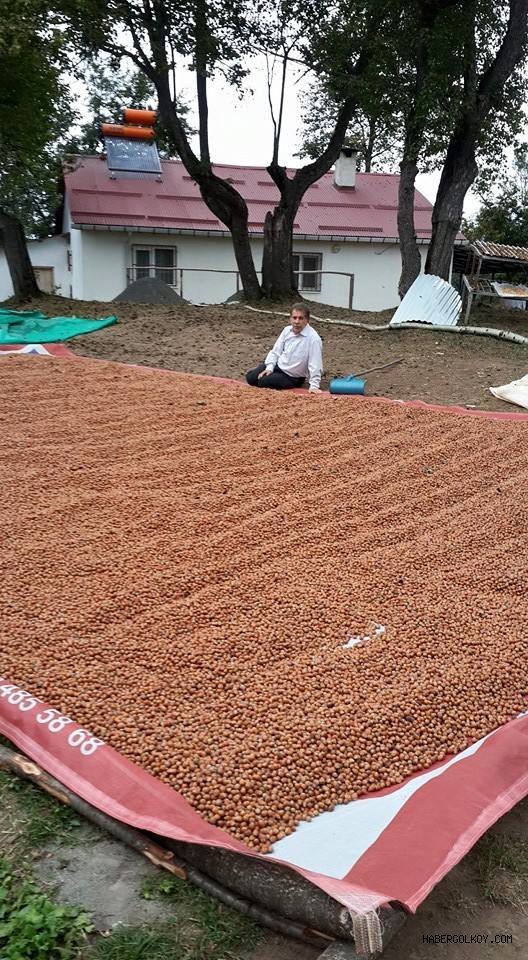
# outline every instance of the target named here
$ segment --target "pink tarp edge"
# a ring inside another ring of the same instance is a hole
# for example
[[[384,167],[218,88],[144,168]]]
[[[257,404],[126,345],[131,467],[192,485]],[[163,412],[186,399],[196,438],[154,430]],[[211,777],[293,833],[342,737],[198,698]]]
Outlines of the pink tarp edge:
[[[12,354],[15,355],[29,355],[50,356],[60,358],[78,359],[78,356],[61,343],[53,343],[39,344],[16,344],[0,345],[0,356]]]
[[[376,885],[384,890],[387,900],[397,900],[414,912],[437,883],[452,869],[492,825],[528,794],[528,715],[523,715],[498,728],[482,742],[476,752],[453,765],[420,788],[402,807],[374,845],[358,860],[346,877],[356,884],[368,886],[375,879]],[[430,870],[428,876],[423,869],[424,850],[429,858]],[[404,854],[405,869],[401,871],[402,849]]]

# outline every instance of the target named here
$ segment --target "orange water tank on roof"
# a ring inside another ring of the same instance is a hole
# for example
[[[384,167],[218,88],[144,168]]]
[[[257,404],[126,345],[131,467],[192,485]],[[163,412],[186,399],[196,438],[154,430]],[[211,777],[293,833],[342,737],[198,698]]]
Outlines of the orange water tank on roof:
[[[103,123],[101,127],[104,136],[151,141],[155,139],[155,133],[153,129],[144,127],[130,126]]]
[[[152,127],[156,120],[156,112],[152,110],[125,108],[123,112],[124,122],[127,124],[135,124],[144,127]]]

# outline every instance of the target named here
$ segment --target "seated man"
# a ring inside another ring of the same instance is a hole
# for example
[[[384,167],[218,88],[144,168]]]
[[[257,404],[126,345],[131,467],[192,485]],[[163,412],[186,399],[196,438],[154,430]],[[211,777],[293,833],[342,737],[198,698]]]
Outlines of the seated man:
[[[247,383],[252,386],[270,388],[279,390],[300,387],[309,376],[309,392],[320,392],[319,388],[322,371],[322,342],[320,336],[309,324],[310,314],[309,308],[304,304],[296,304],[291,308],[290,323],[282,331],[272,349],[266,357],[265,362],[260,364],[246,374]]]

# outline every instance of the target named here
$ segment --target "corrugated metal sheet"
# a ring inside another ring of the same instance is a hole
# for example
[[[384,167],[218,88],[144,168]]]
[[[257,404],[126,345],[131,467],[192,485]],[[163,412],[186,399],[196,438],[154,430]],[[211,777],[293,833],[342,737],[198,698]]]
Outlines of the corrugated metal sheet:
[[[131,176],[110,176],[104,157],[80,157],[78,167],[64,176],[73,225],[129,226],[133,225],[146,229],[150,225],[224,232],[226,227],[212,215],[202,199],[197,186],[179,161],[162,161],[162,179],[140,177],[133,183]],[[333,173],[328,173],[308,190],[298,211],[294,232],[297,236],[370,238],[377,240],[397,238],[397,212],[399,175],[377,173],[357,175],[355,189],[337,189],[333,183]],[[264,168],[215,165],[215,172],[234,183],[247,202],[252,233],[261,232],[266,212],[274,207],[279,197],[278,190]],[[417,234],[422,238],[430,237],[432,207],[421,194],[416,193],[415,210]]]
[[[494,243],[480,240],[474,242],[472,245],[476,253],[483,257],[490,258],[524,261],[528,261],[528,248]]]
[[[414,282],[405,296],[390,322],[390,326],[396,326],[405,322],[418,322],[436,325],[456,326],[461,309],[461,298],[457,291],[446,281],[433,275],[426,274],[418,277]]]

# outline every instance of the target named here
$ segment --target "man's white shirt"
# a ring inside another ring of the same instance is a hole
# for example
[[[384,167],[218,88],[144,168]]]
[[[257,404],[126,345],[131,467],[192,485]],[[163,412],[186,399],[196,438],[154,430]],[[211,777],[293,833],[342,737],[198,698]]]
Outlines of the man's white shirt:
[[[319,389],[323,366],[322,357],[322,342],[320,336],[308,323],[298,335],[293,332],[291,325],[285,326],[265,360],[266,368],[272,371],[277,363],[281,371],[293,377],[309,377],[309,385],[311,389]]]

